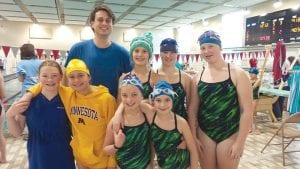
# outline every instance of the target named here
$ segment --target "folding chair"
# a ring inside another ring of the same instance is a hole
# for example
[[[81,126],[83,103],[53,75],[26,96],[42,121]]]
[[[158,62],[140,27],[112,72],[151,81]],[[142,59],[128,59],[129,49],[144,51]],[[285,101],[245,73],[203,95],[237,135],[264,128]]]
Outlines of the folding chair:
[[[257,112],[261,112],[266,113],[269,115],[270,115],[272,122],[276,122],[277,120],[273,112],[272,108],[272,104],[276,102],[278,98],[279,97],[273,96],[275,95],[269,96],[261,96],[260,93],[258,93],[259,97],[253,114],[255,119],[257,115]],[[262,65],[260,69],[259,78],[260,79],[262,80],[264,76],[266,64],[268,59],[270,55],[270,51],[272,50],[272,45],[265,45],[266,52],[266,56]],[[282,86],[283,88],[283,85]]]
[[[256,115],[258,111],[259,112],[266,113],[271,117],[271,121],[273,122],[277,122],[277,120],[274,114],[273,109],[273,105],[277,100],[279,97],[275,95],[263,95],[263,96],[259,94],[259,100],[258,98],[257,104],[254,111],[254,115]],[[282,89],[284,85],[284,82],[282,81],[279,86],[278,89]]]
[[[275,136],[277,136],[281,137],[282,156],[283,162],[283,166],[285,166],[286,165],[285,160],[285,153],[296,152],[300,152],[300,150],[294,151],[286,151],[286,148],[294,141],[300,141],[300,140],[297,140],[297,138],[300,138],[300,129],[294,129],[286,128],[286,124],[291,123],[300,123],[300,113],[298,113],[291,116],[284,120],[274,134],[261,151],[261,154],[271,142]]]
[[[273,103],[277,102],[278,96],[270,95],[272,96],[259,96],[259,98],[257,102],[257,104],[254,111],[254,116],[256,116],[257,112],[265,113],[269,115],[271,117],[271,121],[273,122],[277,122],[277,120],[273,112],[272,105],[273,107]]]

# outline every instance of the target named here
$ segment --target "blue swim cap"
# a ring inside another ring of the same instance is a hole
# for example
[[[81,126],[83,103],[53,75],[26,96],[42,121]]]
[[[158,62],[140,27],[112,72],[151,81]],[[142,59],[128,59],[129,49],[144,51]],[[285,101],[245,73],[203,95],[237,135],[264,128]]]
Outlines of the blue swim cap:
[[[124,87],[128,85],[133,85],[137,87],[139,89],[140,89],[141,92],[143,92],[143,87],[141,82],[138,77],[134,74],[129,74],[125,76],[123,80],[122,80],[120,84],[120,88]]]
[[[257,68],[256,67],[252,67],[249,69],[249,73],[257,75],[259,72]]]
[[[153,91],[150,95],[150,96],[152,99],[153,100],[157,97],[162,95],[166,95],[170,97],[173,101],[176,94],[173,90],[172,86],[167,82],[165,81],[160,81],[154,86]]]
[[[198,39],[198,41],[201,47],[202,44],[209,43],[215,44],[221,47],[222,47],[222,45],[220,37],[218,33],[212,30],[207,30],[209,31],[206,31],[201,35],[200,36]]]
[[[178,53],[178,45],[175,39],[169,38],[167,38],[163,40],[162,41],[160,44],[160,52],[171,51],[171,52]]]

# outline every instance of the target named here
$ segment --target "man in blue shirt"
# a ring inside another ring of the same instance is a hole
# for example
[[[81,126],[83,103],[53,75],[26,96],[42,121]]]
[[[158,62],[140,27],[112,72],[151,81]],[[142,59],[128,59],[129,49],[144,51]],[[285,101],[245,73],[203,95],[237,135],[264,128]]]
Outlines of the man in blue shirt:
[[[80,42],[73,45],[66,60],[65,67],[71,59],[76,58],[83,60],[87,65],[90,71],[91,81],[91,85],[103,85],[109,88],[110,93],[115,97],[117,97],[118,85],[118,80],[122,73],[127,73],[132,69],[130,59],[129,52],[123,47],[110,40],[108,36],[112,33],[115,17],[110,8],[105,5],[99,5],[91,12],[90,17],[90,24],[92,29],[94,33],[94,39],[89,40]]]
[[[30,44],[23,44],[21,48],[20,47],[21,55],[21,60],[22,61],[18,62],[16,69],[16,74],[18,78],[19,81],[22,82],[21,95],[20,93],[19,97],[22,97],[28,88],[29,88],[34,85],[38,82],[37,76],[38,76],[39,67],[42,62],[41,60],[37,59],[37,57],[35,54],[35,52],[34,45]]]

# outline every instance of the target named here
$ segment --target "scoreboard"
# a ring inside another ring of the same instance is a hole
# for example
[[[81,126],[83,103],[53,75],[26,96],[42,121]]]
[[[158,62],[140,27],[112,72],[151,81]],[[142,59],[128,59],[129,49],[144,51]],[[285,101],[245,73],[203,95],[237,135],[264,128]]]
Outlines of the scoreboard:
[[[266,16],[257,16],[246,19],[245,46],[263,44],[268,44],[275,43],[279,40],[283,40],[285,43],[296,42],[300,42],[300,9],[297,10],[288,9],[279,11],[267,14]]]

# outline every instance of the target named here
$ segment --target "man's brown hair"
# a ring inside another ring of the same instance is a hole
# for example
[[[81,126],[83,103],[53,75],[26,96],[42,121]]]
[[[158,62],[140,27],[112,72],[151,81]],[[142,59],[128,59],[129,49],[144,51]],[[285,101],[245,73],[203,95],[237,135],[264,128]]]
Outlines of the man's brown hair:
[[[34,45],[29,43],[27,44],[23,44],[20,49],[21,53],[21,59],[31,59],[36,58]]]
[[[89,18],[89,21],[90,23],[94,21],[95,20],[95,16],[97,12],[102,10],[106,12],[107,12],[107,14],[111,17],[113,25],[115,21],[115,16],[112,11],[107,5],[102,4],[97,6],[91,11]]]

